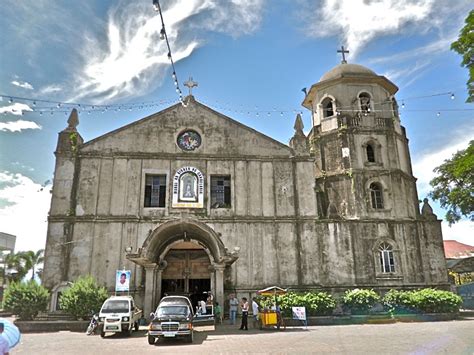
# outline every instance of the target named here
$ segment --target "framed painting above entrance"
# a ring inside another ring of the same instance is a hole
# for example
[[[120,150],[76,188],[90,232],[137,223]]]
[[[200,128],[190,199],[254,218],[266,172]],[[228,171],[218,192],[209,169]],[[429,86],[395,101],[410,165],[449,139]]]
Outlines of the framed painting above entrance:
[[[199,169],[191,166],[185,166],[177,170],[173,178],[173,191],[172,208],[204,208],[204,176]]]

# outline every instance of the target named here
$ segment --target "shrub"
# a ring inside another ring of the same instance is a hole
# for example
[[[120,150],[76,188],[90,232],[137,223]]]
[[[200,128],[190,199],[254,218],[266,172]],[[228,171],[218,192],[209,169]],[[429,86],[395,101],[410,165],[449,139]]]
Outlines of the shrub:
[[[93,314],[99,311],[103,303],[108,298],[107,290],[103,287],[99,287],[92,276],[85,276],[77,279],[70,288],[66,289],[62,294],[59,301],[61,309],[79,319],[85,319],[89,317]]]
[[[46,311],[47,309],[49,294],[48,290],[41,285],[37,284],[33,279],[27,282],[12,282],[5,291],[3,303],[3,308],[8,311],[12,312],[13,314],[18,315],[21,320],[31,320],[41,311]]]
[[[412,313],[416,311],[414,301],[414,291],[400,291],[392,289],[385,294],[383,298],[382,302],[384,306],[389,312],[399,314]]]
[[[291,317],[291,307],[305,307],[306,309],[307,315],[330,315],[336,306],[336,301],[331,295],[324,292],[310,292],[302,293],[288,292],[286,295],[277,296],[277,301],[284,316]],[[269,308],[273,305],[274,301],[273,297],[261,297],[256,301],[263,307]]]
[[[419,311],[423,313],[453,313],[458,312],[461,305],[462,301],[461,297],[449,291],[438,290],[427,288],[417,291],[413,292],[413,299],[414,307]]]
[[[375,291],[366,289],[356,289],[352,290],[347,290],[344,295],[342,299],[344,305],[350,309],[352,314],[367,314],[370,308],[372,308],[380,299],[379,295]]]
[[[383,300],[384,306],[394,313],[406,313],[410,312],[429,313],[454,313],[459,311],[459,308],[462,303],[461,297],[451,292],[427,288],[415,291],[401,291],[391,290],[384,296]]]

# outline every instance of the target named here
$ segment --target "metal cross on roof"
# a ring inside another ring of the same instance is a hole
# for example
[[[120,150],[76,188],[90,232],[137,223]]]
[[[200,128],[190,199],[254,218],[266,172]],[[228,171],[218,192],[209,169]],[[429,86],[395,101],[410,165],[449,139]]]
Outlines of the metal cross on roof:
[[[193,79],[191,76],[188,81],[184,82],[184,86],[188,87],[189,89],[189,94],[191,97],[192,93],[192,88],[196,87],[198,86],[198,82],[193,81]]]
[[[345,49],[344,50],[344,46],[341,46],[341,50],[337,50],[337,52],[342,54],[342,59],[341,63],[346,64],[347,62],[345,57],[345,53],[349,53],[349,51]]]

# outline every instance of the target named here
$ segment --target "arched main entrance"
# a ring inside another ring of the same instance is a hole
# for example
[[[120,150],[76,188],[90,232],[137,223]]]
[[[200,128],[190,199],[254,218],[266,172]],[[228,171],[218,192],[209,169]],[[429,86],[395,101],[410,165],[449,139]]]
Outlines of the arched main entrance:
[[[225,268],[233,263],[239,257],[236,251],[229,253],[219,236],[214,230],[204,223],[191,219],[180,219],[161,224],[150,233],[137,253],[127,254],[127,258],[145,268],[145,284],[144,307],[145,315],[151,312],[165,292],[191,294],[196,286],[203,288],[209,286],[208,291],[213,292],[217,301],[222,305],[224,300],[224,274]]]
[[[205,300],[208,292],[212,290],[211,283],[213,276],[213,268],[211,264],[210,257],[205,248],[197,243],[190,241],[179,241],[170,245],[165,251],[162,258],[161,289],[161,294],[156,294],[155,300],[158,300],[165,295],[184,295],[189,296],[195,309],[199,300]]]

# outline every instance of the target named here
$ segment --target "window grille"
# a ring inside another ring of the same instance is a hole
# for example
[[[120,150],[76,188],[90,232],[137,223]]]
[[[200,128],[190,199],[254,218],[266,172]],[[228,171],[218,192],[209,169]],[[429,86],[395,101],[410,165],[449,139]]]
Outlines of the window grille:
[[[382,273],[391,273],[395,272],[395,265],[394,260],[393,249],[391,245],[387,243],[381,243],[379,247],[380,264]]]
[[[146,175],[145,190],[145,194],[144,207],[165,207],[166,197],[166,175]]]

